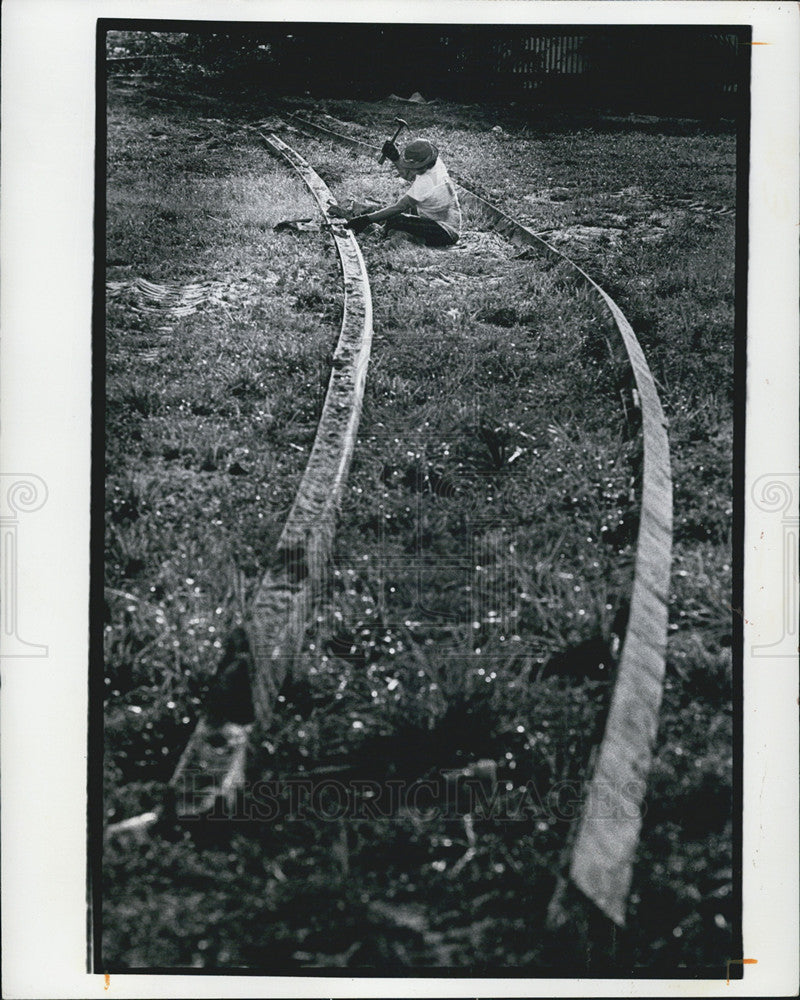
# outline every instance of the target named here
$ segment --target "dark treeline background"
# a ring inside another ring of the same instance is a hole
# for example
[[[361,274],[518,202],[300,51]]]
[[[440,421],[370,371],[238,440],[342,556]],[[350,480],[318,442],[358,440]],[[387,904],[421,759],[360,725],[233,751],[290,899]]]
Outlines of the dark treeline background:
[[[275,95],[301,95],[379,99],[392,93],[404,97],[419,91],[426,99],[443,98],[466,102],[499,100],[705,117],[732,116],[749,81],[747,77],[749,29],[684,26],[535,26],[302,23],[231,24],[186,22],[151,22],[139,30],[106,21],[109,68],[118,71],[133,68],[155,73],[181,71],[214,78],[220,85],[265,89]]]

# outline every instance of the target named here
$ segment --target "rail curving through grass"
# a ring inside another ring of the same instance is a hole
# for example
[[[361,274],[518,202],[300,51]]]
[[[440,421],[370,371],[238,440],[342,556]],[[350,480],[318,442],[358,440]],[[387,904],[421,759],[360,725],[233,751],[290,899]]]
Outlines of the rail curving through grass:
[[[215,717],[213,703],[199,721],[179,761],[169,786],[168,812],[180,818],[207,815],[221,800],[230,804],[244,783],[247,752],[255,727],[262,732],[269,726],[280,687],[297,654],[333,541],[337,510],[354,451],[372,342],[372,303],[368,276],[358,243],[343,221],[327,214],[335,199],[325,183],[297,152],[274,135],[259,133],[270,153],[287,163],[307,185],[335,243],[341,266],[344,294],[343,319],[322,411],[308,462],[283,529],[257,589],[246,629],[251,655],[250,684],[255,720],[246,724]],[[160,814],[152,812],[109,826],[106,833],[110,835],[145,829],[157,822]]]
[[[657,731],[664,681],[672,536],[672,481],[666,421],[653,377],[633,328],[614,299],[578,265],[566,255],[475,192],[468,182],[452,171],[463,204],[479,210],[500,234],[565,261],[598,294],[614,320],[632,369],[640,401],[644,455],[639,527],[629,617],[604,734],[576,828],[569,866],[569,878],[608,918],[623,927],[642,821],[642,809]],[[380,149],[319,125],[296,114],[287,115],[299,131],[329,137],[373,157]],[[549,918],[555,927],[568,919],[559,888],[551,904]]]
[[[324,571],[334,535],[336,513],[352,459],[359,423],[372,338],[372,307],[369,283],[363,258],[353,233],[345,227],[344,222],[327,214],[335,200],[324,182],[298,153],[274,135],[262,136],[271,153],[284,159],[306,183],[329,227],[339,255],[344,285],[344,312],[340,336],[332,361],[332,368],[323,408],[309,459],[271,564],[264,575],[255,598],[249,632],[255,667],[252,678],[256,720],[263,729],[270,723],[275,698],[301,640],[307,621],[309,600]]]

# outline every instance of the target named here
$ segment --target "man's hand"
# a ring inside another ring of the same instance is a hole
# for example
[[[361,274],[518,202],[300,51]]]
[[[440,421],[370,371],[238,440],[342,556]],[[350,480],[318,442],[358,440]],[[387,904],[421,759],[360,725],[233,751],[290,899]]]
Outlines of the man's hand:
[[[400,154],[396,145],[391,141],[386,141],[383,145],[381,154],[384,158],[389,160],[393,163],[397,162],[400,158]]]
[[[350,229],[357,234],[363,232],[373,221],[369,215],[362,215],[349,219],[346,223],[346,227]]]

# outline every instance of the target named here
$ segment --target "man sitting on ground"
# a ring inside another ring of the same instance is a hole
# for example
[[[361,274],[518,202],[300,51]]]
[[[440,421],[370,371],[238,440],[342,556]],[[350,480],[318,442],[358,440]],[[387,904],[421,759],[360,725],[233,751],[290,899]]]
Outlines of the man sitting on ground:
[[[364,231],[370,224],[384,222],[386,235],[394,231],[405,232],[417,241],[433,247],[453,246],[459,238],[461,225],[461,213],[454,185],[435,145],[428,141],[419,139],[411,142],[405,148],[401,157],[398,148],[391,142],[385,143],[382,151],[384,156],[392,161],[398,174],[412,183],[405,195],[394,204],[383,209],[349,218],[347,226],[357,233]]]

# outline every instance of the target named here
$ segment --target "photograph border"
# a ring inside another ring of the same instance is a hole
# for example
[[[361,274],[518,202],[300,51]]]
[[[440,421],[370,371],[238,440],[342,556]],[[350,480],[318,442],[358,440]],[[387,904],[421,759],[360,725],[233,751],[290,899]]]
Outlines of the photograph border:
[[[86,707],[98,696],[96,673],[87,692],[85,684],[87,656],[97,657],[97,635],[89,639],[87,608],[98,596],[89,592],[89,551],[97,559],[98,533],[89,534],[89,506],[102,497],[103,483],[90,475],[89,427],[95,436],[104,416],[89,406],[89,374],[97,401],[106,361],[89,340],[92,277],[104,272],[103,261],[92,263],[91,200],[97,189],[88,148],[106,106],[91,99],[104,62],[95,47],[98,17],[125,17],[131,0],[8,0],[4,6],[3,113],[3,390],[2,397],[4,470],[29,469],[46,484],[48,502],[20,543],[19,606],[26,636],[47,642],[47,654],[35,663],[10,655],[2,664],[4,995],[105,996],[109,983],[83,971],[85,895],[80,889],[85,860],[87,763],[96,782],[98,721],[90,712],[87,755]],[[742,844],[748,861],[743,886],[745,947],[758,943],[743,981],[703,982],[704,995],[789,992],[797,978],[797,900],[796,663],[784,661],[756,686],[754,663],[745,646],[765,645],[785,611],[787,568],[772,536],[761,548],[756,533],[773,521],[756,513],[755,485],[768,474],[790,483],[796,474],[796,363],[797,317],[796,211],[797,207],[797,10],[788,4],[659,3],[659,12],[699,24],[753,24],[756,45],[775,45],[770,55],[754,49],[752,164],[748,184],[753,228],[746,249],[759,263],[749,287],[750,347],[745,388],[737,374],[737,393],[749,393],[745,459],[736,458],[749,516],[733,526],[745,541],[744,580],[732,603],[742,610],[739,626],[743,650],[744,728],[739,744],[744,774],[734,792],[746,807],[761,784],[761,814],[746,816]],[[354,977],[332,979],[182,971],[165,979],[140,973],[112,975],[115,996],[148,996],[168,987],[170,996],[258,995],[259,979],[275,996],[362,995],[400,982],[406,995],[457,995],[440,980]],[[626,23],[650,23],[654,4],[510,3],[448,4],[447,9],[489,24],[496,18],[535,14],[549,23],[585,23],[611,11]],[[506,976],[464,982],[465,995],[567,995],[575,982]],[[689,995],[701,983],[676,980],[636,981],[627,988],[631,995]],[[222,0],[208,0],[209,20],[252,20],[255,3],[235,12]],[[749,877],[752,858],[769,886],[770,907],[760,909]],[[786,436],[770,433],[774,395],[779,393],[788,419]],[[32,298],[42,263],[51,270],[50,297]],[[341,19],[357,20],[355,12],[384,11],[382,5],[357,4]],[[424,8],[409,3],[387,15],[420,16]],[[153,0],[150,10],[186,11],[185,5]],[[323,4],[310,4],[308,20],[326,20]],[[276,4],[263,4],[264,20],[281,19]],[[96,838],[96,806],[89,804],[89,836]],[[780,108],[773,108],[775,87],[787,96]],[[597,981],[598,992],[628,980]],[[43,46],[50,75],[37,69]],[[749,703],[763,728],[754,731]],[[54,829],[59,850],[48,845]],[[761,923],[771,908],[773,923]],[[768,765],[771,784],[763,793]]]

